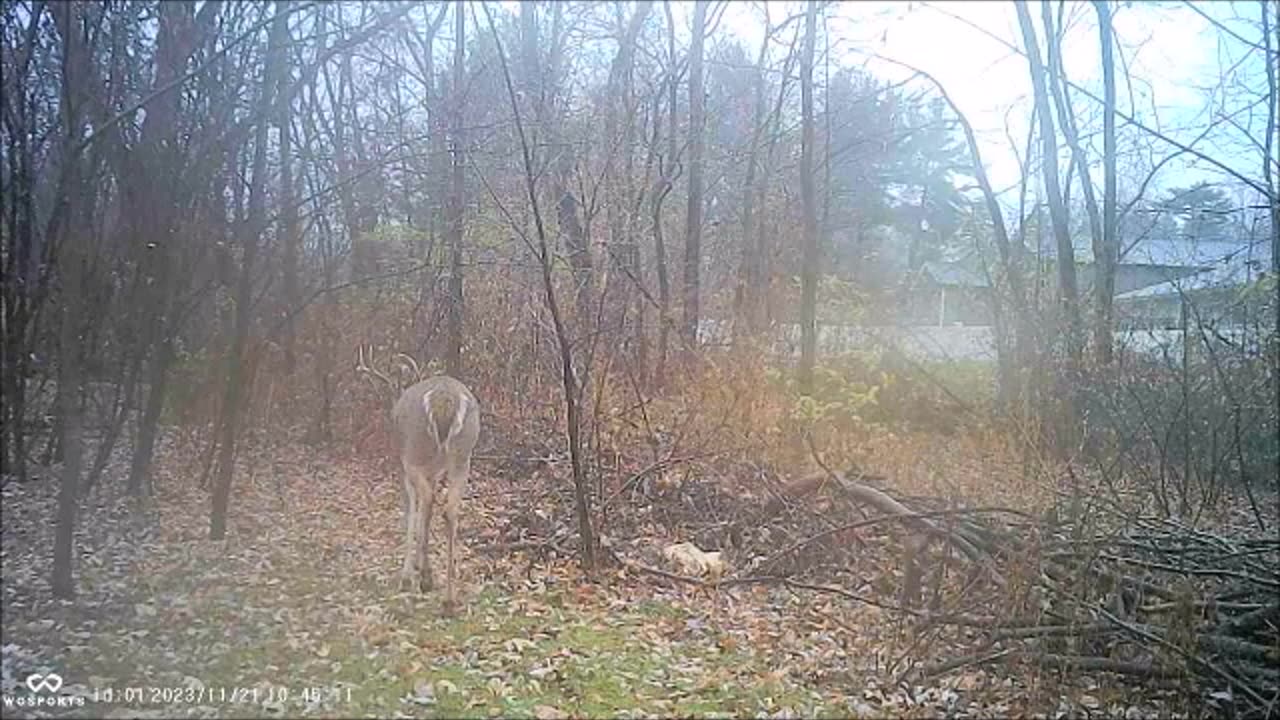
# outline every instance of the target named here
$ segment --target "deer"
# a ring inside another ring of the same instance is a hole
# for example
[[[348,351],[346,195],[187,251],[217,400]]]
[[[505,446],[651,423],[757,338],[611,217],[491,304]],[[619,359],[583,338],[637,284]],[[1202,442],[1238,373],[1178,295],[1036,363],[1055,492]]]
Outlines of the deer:
[[[389,413],[403,470],[405,518],[405,556],[399,579],[399,590],[426,593],[435,589],[428,554],[430,524],[442,478],[447,488],[444,510],[447,539],[446,583],[443,610],[446,616],[453,615],[457,606],[456,553],[458,515],[470,471],[471,456],[480,432],[480,404],[466,385],[456,379],[442,374],[425,377],[414,360],[401,352],[396,357],[411,369],[416,381],[401,392],[399,383],[371,366],[372,347],[367,353],[362,345],[358,351],[357,371],[384,383],[396,398]]]

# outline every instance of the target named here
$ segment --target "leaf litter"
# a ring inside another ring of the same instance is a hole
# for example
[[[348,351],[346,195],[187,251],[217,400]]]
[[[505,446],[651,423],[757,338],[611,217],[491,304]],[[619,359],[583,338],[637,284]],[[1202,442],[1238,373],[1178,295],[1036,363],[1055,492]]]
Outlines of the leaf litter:
[[[77,538],[79,595],[73,602],[52,600],[47,575],[56,483],[51,480],[5,485],[2,560],[5,635],[0,654],[4,694],[18,694],[29,674],[56,672],[66,680],[61,692],[86,698],[85,706],[67,709],[27,708],[5,717],[534,717],[546,720],[579,716],[925,717],[1108,714],[1153,718],[1160,706],[1071,692],[1073,679],[1047,675],[1017,678],[977,669],[939,681],[938,687],[896,687],[889,667],[901,650],[894,622],[886,611],[828,596],[801,597],[786,588],[758,586],[713,590],[666,584],[613,567],[586,578],[569,553],[532,549],[490,552],[532,519],[566,517],[551,473],[539,473],[539,489],[508,468],[476,469],[460,529],[464,612],[455,620],[441,617],[438,595],[416,596],[395,590],[403,522],[397,478],[370,469],[369,463],[298,446],[243,451],[238,470],[227,541],[206,540],[208,497],[189,474],[195,450],[169,438],[158,455],[158,494],[141,522],[126,501],[105,491],[85,504]],[[165,692],[181,701],[102,702],[107,688]],[[695,544],[677,554],[704,573],[720,571]],[[432,548],[438,575],[442,568],[438,534]],[[675,539],[654,537],[653,554]],[[108,475],[101,486],[121,486]],[[253,465],[276,470],[254,474]]]

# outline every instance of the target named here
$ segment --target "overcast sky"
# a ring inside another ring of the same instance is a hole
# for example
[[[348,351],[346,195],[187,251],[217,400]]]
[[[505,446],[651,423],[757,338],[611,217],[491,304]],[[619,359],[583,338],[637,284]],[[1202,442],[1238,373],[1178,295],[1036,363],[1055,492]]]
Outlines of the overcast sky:
[[[829,14],[833,63],[865,66],[882,78],[903,79],[910,72],[867,56],[878,54],[912,65],[936,77],[976,128],[993,183],[999,188],[1014,185],[1019,175],[1018,164],[1007,139],[1006,123],[1019,143],[1025,142],[1031,88],[1026,61],[999,41],[1022,47],[1013,3],[1007,2],[844,2]],[[1114,18],[1119,51],[1128,64],[1135,104],[1142,120],[1181,140],[1190,140],[1209,122],[1206,88],[1216,85],[1220,69],[1247,54],[1244,45],[1223,37],[1208,21],[1181,2],[1136,2],[1116,7]],[[1068,3],[1069,29],[1063,52],[1071,80],[1102,94],[1096,15],[1088,2]],[[1257,2],[1210,2],[1196,7],[1251,37],[1256,35]],[[723,28],[747,41],[749,48],[759,47],[761,16],[758,3],[735,3],[727,12]],[[1227,137],[1202,146],[1256,177],[1260,175],[1260,154]],[[1167,187],[1222,175],[1171,162],[1156,185]],[[1241,82],[1257,88],[1262,76],[1261,53],[1255,51],[1236,72]],[[775,21],[804,7],[801,3],[772,2],[769,9]],[[1091,111],[1090,102],[1077,95],[1073,101],[1081,116]],[[1129,110],[1128,85],[1119,88],[1121,110]],[[1253,112],[1253,122],[1266,113],[1264,105]],[[1031,12],[1039,26],[1039,6],[1033,2]],[[1238,18],[1243,15],[1256,26],[1252,29]],[[1157,159],[1169,149],[1158,145]]]

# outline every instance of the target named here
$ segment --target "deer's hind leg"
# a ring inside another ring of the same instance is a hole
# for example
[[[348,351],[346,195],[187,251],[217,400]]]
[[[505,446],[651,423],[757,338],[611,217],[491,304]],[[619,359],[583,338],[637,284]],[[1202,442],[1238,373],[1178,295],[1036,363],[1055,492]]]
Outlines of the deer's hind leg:
[[[447,536],[447,557],[446,594],[444,602],[444,612],[450,616],[455,610],[457,605],[456,550],[457,525],[459,509],[470,471],[470,457],[451,458],[447,469],[448,493],[445,509],[445,516]]]
[[[419,569],[419,589],[423,592],[430,592],[434,586],[433,574],[431,568],[429,550],[430,530],[439,482],[440,473],[424,471],[422,476],[427,481],[419,489],[419,496],[420,526],[418,539]]]
[[[419,516],[419,499],[416,480],[417,468],[405,462],[404,466],[403,483],[405,502],[405,534],[404,559],[399,578],[399,587],[401,591],[408,591],[414,588],[419,574],[419,534],[421,527]]]

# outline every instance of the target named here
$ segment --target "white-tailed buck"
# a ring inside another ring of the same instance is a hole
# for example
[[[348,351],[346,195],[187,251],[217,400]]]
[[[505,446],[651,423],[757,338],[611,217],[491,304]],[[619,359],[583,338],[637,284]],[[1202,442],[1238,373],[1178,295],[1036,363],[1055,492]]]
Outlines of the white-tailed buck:
[[[450,614],[456,606],[456,544],[458,513],[470,468],[471,456],[480,431],[480,406],[473,394],[462,382],[444,375],[423,378],[416,362],[403,353],[396,357],[412,369],[416,382],[404,391],[387,375],[370,366],[365,350],[360,347],[357,369],[387,384],[393,393],[399,393],[390,413],[404,474],[406,538],[405,558],[400,577],[401,589],[417,589],[424,593],[434,588],[428,553],[429,529],[441,478],[448,480],[445,513],[447,537],[447,565],[444,610]]]

